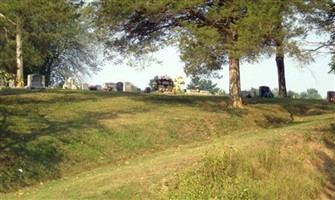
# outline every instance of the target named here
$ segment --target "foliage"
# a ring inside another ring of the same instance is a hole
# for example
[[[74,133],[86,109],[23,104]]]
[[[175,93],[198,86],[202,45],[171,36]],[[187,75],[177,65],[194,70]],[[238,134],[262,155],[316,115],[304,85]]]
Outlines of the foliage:
[[[312,88],[309,89],[308,88],[306,93],[302,93],[300,94],[300,98],[305,99],[322,99],[321,95],[320,95],[316,89]]]
[[[1,0],[0,12],[8,19],[17,23],[23,23],[23,59],[25,75],[31,73],[40,73],[46,76],[47,83],[53,83],[66,78],[71,75],[76,75],[80,78],[98,70],[96,62],[96,48],[87,23],[80,9],[83,4],[82,1],[75,0],[69,1],[65,0],[57,1],[53,0],[51,1],[47,0],[33,1],[31,0],[23,1]],[[16,69],[15,67],[15,36],[16,32],[12,24],[0,17],[0,32],[5,34],[0,35],[0,61],[0,68],[10,73],[14,73]]]
[[[181,76],[177,76],[172,79],[174,83],[174,90],[175,92],[179,92],[179,94],[182,90],[181,89],[181,85],[184,85],[185,83],[185,81],[183,77]]]
[[[300,93],[295,92],[290,90],[288,93],[288,96],[292,98],[305,99],[322,99],[322,97],[318,92],[316,89],[312,88],[308,89],[306,90],[308,91],[304,91]]]
[[[293,154],[286,154],[282,155],[278,149],[280,149],[280,141],[276,141],[269,145],[261,149],[245,150],[234,150],[228,148],[224,148],[224,152],[217,152],[207,156],[203,159],[201,164],[198,168],[193,169],[177,178],[176,182],[170,186],[169,199],[279,199],[314,199],[318,197],[318,193],[322,186],[321,183],[315,184],[310,180],[315,179],[314,174],[300,162]]]
[[[331,59],[330,64],[329,64],[331,68],[330,72],[331,72],[335,73],[335,30],[334,26],[335,22],[335,3],[333,3],[330,11],[328,16],[328,20],[331,28],[330,39],[328,43],[328,44],[331,48],[331,52],[332,56]]]
[[[106,0],[105,1],[95,2],[97,12],[96,25],[105,32],[99,33],[109,50],[119,52],[124,57],[136,59],[138,64],[143,59],[143,55],[147,55],[152,52],[156,51],[171,43],[179,45],[181,59],[185,64],[185,72],[189,75],[193,76],[200,75],[211,75],[222,68],[223,64],[229,64],[230,68],[229,78],[230,82],[230,105],[233,107],[243,107],[242,102],[240,85],[239,66],[240,59],[244,59],[248,61],[256,61],[261,54],[262,49],[261,44],[263,34],[274,26],[269,22],[275,11],[273,4],[267,1],[262,1],[252,2],[244,0],[234,1],[192,1],[188,0],[178,1],[161,0],[151,4],[144,0],[134,2],[129,0],[124,1]]]
[[[194,77],[196,78],[192,78],[190,83],[187,85],[187,89],[193,89],[206,90],[213,94],[215,94],[220,90],[217,86],[217,84],[214,84],[211,80],[207,80],[199,78],[200,77]]]
[[[223,96],[227,96],[227,94],[225,90],[221,89],[220,88],[216,94],[219,95]]]
[[[290,89],[287,93],[288,97],[291,98],[298,98],[299,94],[291,90]]]

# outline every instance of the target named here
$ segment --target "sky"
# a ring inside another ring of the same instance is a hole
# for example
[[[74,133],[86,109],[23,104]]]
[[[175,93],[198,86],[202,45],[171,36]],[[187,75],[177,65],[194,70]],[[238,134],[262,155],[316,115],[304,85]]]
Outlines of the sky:
[[[157,76],[167,75],[172,78],[178,76],[183,76],[186,82],[184,89],[190,81],[186,76],[183,70],[183,63],[180,61],[178,53],[173,47],[168,47],[154,54],[156,58],[163,62],[160,64],[154,64],[144,69],[139,70],[126,65],[116,65],[107,62],[102,68],[100,72],[92,76],[88,81],[89,84],[99,84],[101,85],[106,82],[122,82],[129,81],[142,90],[147,87],[150,80]],[[324,55],[316,58],[314,62],[307,66],[302,66],[296,61],[289,58],[285,58],[285,70],[287,91],[291,90],[299,93],[311,88],[317,89],[320,95],[325,98],[327,95],[327,91],[335,91],[335,74],[327,74],[331,67],[327,64],[330,62],[330,55]],[[260,86],[269,86],[271,90],[278,87],[277,69],[274,57],[273,57],[254,64],[242,63],[240,67],[241,81],[241,90],[248,90],[251,88],[257,88]],[[224,66],[222,70],[219,72],[222,77],[221,79],[211,79],[213,83],[217,83],[217,87],[226,91],[227,93],[229,90],[229,79],[228,66]]]

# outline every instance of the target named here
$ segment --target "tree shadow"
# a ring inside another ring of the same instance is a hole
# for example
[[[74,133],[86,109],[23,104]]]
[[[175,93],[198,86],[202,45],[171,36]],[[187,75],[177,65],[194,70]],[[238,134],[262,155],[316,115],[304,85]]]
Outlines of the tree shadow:
[[[105,119],[113,120],[124,114],[131,115],[135,115],[138,113],[148,111],[144,108],[139,108],[130,110],[118,110],[114,112],[100,111],[78,110],[76,116],[72,118],[62,119],[49,119],[45,114],[43,108],[56,99],[48,102],[44,102],[40,110],[38,103],[32,106],[12,106],[0,107],[0,193],[4,193],[16,190],[23,187],[50,180],[60,179],[63,176],[61,167],[62,161],[66,162],[67,156],[62,148],[67,145],[76,144],[81,144],[81,135],[90,130],[95,130],[105,132],[106,128],[99,123],[100,120]],[[108,94],[105,98],[109,98]],[[69,100],[61,100],[66,102]],[[22,120],[22,125],[19,121]]]
[[[323,134],[323,141],[326,147],[331,153],[327,153],[324,151],[317,151],[318,159],[319,157],[322,162],[323,163],[319,165],[318,168],[321,173],[326,175],[326,180],[324,183],[322,192],[324,197],[324,198],[331,199],[335,199],[335,159],[331,158],[335,156],[335,123],[331,123],[329,128],[324,128],[327,130],[322,130]],[[332,154],[332,157],[331,156],[330,154]]]
[[[320,167],[319,165],[319,169],[321,173],[326,175],[326,180],[323,184],[322,194],[328,199],[335,199],[335,161],[328,155],[324,152],[320,151],[318,152],[317,153],[318,157],[323,161],[323,163]],[[334,146],[335,147],[333,144],[332,150],[334,150]]]
[[[75,102],[90,101],[94,102],[98,99],[105,98],[113,98],[125,95],[117,92],[109,93],[105,93],[96,91],[66,90],[39,90],[35,91],[25,90],[16,90],[15,88],[14,92],[0,92],[1,103],[6,105],[27,104],[36,104],[40,103],[47,104],[64,103],[68,102],[77,103]],[[14,96],[12,98],[1,98],[1,96],[8,97]]]
[[[270,104],[273,105],[278,105],[280,106],[287,111],[293,116],[311,116],[325,114],[334,112],[335,108],[334,104],[329,103],[323,100],[313,100],[307,99],[303,100],[301,99],[279,98],[274,98],[270,99],[264,98],[252,98],[250,99],[246,99],[246,104],[257,105],[257,104],[264,105]]]
[[[158,95],[152,94],[150,95],[139,95],[131,97],[132,100],[139,101],[148,102],[153,105],[157,106],[162,105],[174,107],[182,106],[187,107],[191,109],[199,109],[207,112],[220,113],[225,112],[231,115],[240,116],[247,114],[248,111],[245,109],[236,109],[228,107],[228,101],[229,101],[228,97],[220,96],[202,96],[170,95]]]
[[[253,121],[260,127],[268,129],[269,128],[279,128],[284,126],[288,127],[289,126],[293,126],[299,124],[307,123],[310,121],[294,121],[294,119],[292,118],[288,118],[280,117],[272,114],[263,114],[264,118],[263,120],[259,119]]]

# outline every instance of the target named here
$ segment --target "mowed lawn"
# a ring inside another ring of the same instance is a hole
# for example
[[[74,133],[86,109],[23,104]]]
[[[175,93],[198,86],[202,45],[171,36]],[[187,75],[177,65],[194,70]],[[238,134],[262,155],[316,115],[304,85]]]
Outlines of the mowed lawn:
[[[335,105],[321,100],[267,99],[254,98],[245,100],[245,109],[231,109],[227,107],[228,97],[204,96],[160,95],[132,93],[51,90],[39,91],[15,90],[5,90],[0,92],[0,199],[190,199],[328,199],[335,198],[335,163],[334,159],[335,123]]]

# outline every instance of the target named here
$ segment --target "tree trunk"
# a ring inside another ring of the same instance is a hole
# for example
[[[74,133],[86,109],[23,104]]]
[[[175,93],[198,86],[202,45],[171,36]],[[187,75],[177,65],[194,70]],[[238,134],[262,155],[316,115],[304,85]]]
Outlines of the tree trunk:
[[[276,57],[276,61],[278,76],[278,85],[279,87],[278,96],[282,98],[287,98],[287,93],[285,75],[285,71],[284,56],[284,52],[282,44],[279,42],[278,44],[277,42]]]
[[[23,58],[22,41],[22,25],[18,22],[16,25],[16,51],[17,69],[17,87],[19,88],[23,88],[24,86],[23,66]]]
[[[243,102],[241,92],[240,78],[240,74],[239,59],[237,59],[233,57],[229,57],[229,96],[230,98],[229,107],[236,108],[243,108]]]

